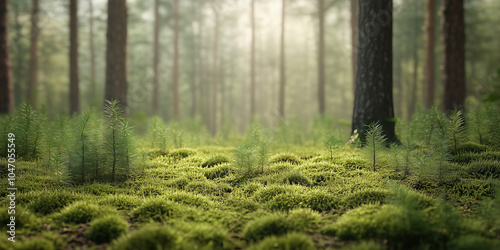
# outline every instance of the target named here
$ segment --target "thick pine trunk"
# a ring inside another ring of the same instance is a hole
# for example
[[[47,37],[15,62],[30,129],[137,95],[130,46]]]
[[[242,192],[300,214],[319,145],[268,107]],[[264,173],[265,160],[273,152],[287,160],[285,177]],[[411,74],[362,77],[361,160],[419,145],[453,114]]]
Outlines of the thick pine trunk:
[[[448,114],[455,109],[461,110],[465,109],[465,95],[466,91],[465,80],[465,42],[464,15],[463,0],[443,0],[443,39],[444,57],[443,61],[444,67],[443,77],[444,85],[444,108],[446,113]]]
[[[108,16],[107,33],[106,56],[106,78],[105,99],[108,100],[115,99],[119,101],[121,109],[125,111],[127,110],[127,5],[126,0],[108,0]]]
[[[389,142],[398,142],[394,129],[395,129],[392,88],[392,0],[379,0],[359,1],[359,16],[358,65],[357,76],[352,124],[352,132],[356,130],[360,134],[360,138],[364,140],[366,132],[366,126],[373,122],[378,122],[382,127],[385,135]]]
[[[431,108],[434,104],[434,76],[435,74],[434,69],[435,65],[434,60],[434,49],[435,15],[435,0],[426,0],[426,8],[425,31],[425,48],[426,52],[425,65],[425,78],[426,98],[425,100],[426,108]]]
[[[358,0],[350,0],[350,10],[351,14],[350,18],[351,30],[351,44],[352,48],[351,55],[352,59],[353,89],[353,94],[355,89],[356,84],[357,66],[357,39],[358,33],[357,35],[358,25]]]
[[[178,0],[174,0],[174,50],[174,61],[173,84],[173,116],[175,120],[179,120],[179,92],[178,88],[179,70],[179,56],[178,39],[179,41],[178,22],[179,18],[178,13],[178,7],[179,3]]]
[[[31,31],[31,43],[30,56],[29,79],[29,84],[27,94],[27,98],[32,107],[35,108],[37,107],[37,100],[36,96],[37,80],[38,56],[38,37],[39,33],[38,24],[39,2],[38,0],[32,0]]]
[[[13,86],[12,77],[12,72],[11,67],[9,46],[8,37],[8,0],[0,0],[0,114],[8,114],[13,110],[14,106]]]
[[[158,75],[159,53],[159,22],[160,24],[159,17],[159,0],[155,0],[154,19],[155,17],[154,28],[154,36],[153,59],[153,98],[152,111],[154,115],[158,115],[158,104],[159,100],[158,98],[159,90]]]
[[[318,36],[319,34],[318,41],[318,90],[317,94],[318,96],[319,114],[323,115],[325,112],[325,83],[324,60],[324,50],[325,46],[324,27],[325,15],[324,0],[318,0],[318,19],[319,29]]]
[[[80,112],[79,84],[78,69],[78,22],[77,17],[78,9],[78,0],[74,0],[70,2],[70,97],[70,115],[77,114]]]
[[[282,3],[281,29],[280,53],[280,72],[279,93],[279,114],[282,119],[285,115],[285,86],[286,82],[285,75],[285,14],[286,0],[283,0]]]

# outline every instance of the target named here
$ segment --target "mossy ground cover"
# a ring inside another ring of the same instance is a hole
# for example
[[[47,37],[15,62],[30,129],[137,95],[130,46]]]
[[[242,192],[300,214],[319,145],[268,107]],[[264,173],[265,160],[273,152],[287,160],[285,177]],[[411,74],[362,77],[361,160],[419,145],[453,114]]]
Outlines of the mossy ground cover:
[[[401,132],[403,144],[377,150],[376,162],[365,148],[344,144],[348,139],[330,139],[326,148],[319,143],[302,139],[296,143],[285,128],[280,129],[271,143],[256,131],[248,132],[246,137],[209,138],[202,134],[179,133],[176,142],[170,142],[163,129],[154,142],[149,135],[135,141],[135,150],[142,152],[133,156],[136,168],[128,177],[113,181],[102,179],[77,182],[64,177],[59,164],[47,164],[42,150],[37,157],[23,157],[16,162],[16,243],[9,242],[5,237],[0,238],[0,249],[255,249],[469,249],[471,245],[484,249],[500,248],[500,207],[499,196],[500,151],[497,144],[482,145],[476,141],[463,141],[456,147],[443,148],[439,138],[423,137],[424,141],[409,141],[411,130]],[[8,199],[0,199],[0,224],[8,224]],[[6,158],[0,158],[2,169],[7,163]],[[2,196],[7,195],[5,186],[1,187]],[[165,141],[158,142],[161,136],[166,136]]]

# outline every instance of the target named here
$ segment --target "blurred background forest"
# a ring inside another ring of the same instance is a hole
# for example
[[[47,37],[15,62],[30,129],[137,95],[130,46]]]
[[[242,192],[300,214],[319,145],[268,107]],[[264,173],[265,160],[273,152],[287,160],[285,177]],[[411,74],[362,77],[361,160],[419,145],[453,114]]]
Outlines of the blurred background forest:
[[[284,106],[282,111],[286,119],[295,120],[307,127],[321,112],[349,128],[352,114],[354,97],[353,64],[353,41],[357,27],[352,18],[354,1],[344,0],[158,0],[128,0],[127,40],[128,116],[137,122],[156,114],[167,121],[195,119],[213,132],[230,127],[243,133],[253,117],[257,117],[263,126],[275,126],[282,117],[279,103],[280,81],[280,49],[283,3],[284,7]],[[9,0],[8,23],[15,105],[27,101],[52,117],[70,112],[70,3],[64,0]],[[394,0],[393,47],[394,111],[398,119],[409,119],[419,106],[426,104],[425,61],[426,0]],[[465,0],[466,68],[467,100],[469,104],[476,105],[488,98],[496,98],[492,94],[500,83],[498,76],[500,57],[500,25],[500,0]],[[80,0],[77,5],[78,51],[78,70],[81,110],[91,107],[100,107],[104,104],[106,69],[107,0]],[[434,105],[442,104],[442,51],[441,0],[435,0],[434,55]],[[33,34],[37,36],[37,67],[30,66]],[[36,32],[32,30],[33,5],[37,1],[39,5]],[[319,81],[324,81],[324,108],[319,103]],[[154,92],[158,93],[158,107],[156,111],[153,102]],[[324,48],[319,47],[321,34],[324,33]],[[324,69],[324,80],[319,76],[320,68]],[[324,17],[324,31],[318,27]],[[154,91],[155,78],[159,88]],[[158,66],[155,74],[155,61]]]

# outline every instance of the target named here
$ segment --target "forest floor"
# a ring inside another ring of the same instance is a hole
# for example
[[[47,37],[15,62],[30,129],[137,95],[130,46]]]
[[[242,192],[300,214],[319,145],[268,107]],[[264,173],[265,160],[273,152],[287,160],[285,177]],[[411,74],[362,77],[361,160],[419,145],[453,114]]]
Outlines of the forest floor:
[[[0,249],[248,249],[408,249],[417,248],[440,249],[500,249],[500,202],[493,198],[500,185],[500,152],[469,144],[464,150],[444,160],[419,157],[429,151],[424,146],[414,150],[409,160],[401,150],[392,156],[388,149],[379,153],[375,168],[364,150],[348,146],[337,148],[331,153],[318,146],[273,145],[265,165],[254,164],[245,170],[234,165],[234,147],[201,146],[160,151],[144,147],[150,155],[135,175],[127,180],[113,183],[90,183],[77,186],[67,186],[59,181],[53,171],[42,165],[41,161],[18,161],[16,166],[15,227],[15,243],[9,242],[5,233],[0,239]],[[7,212],[10,200],[3,198],[0,204],[0,221],[4,226],[11,221]],[[0,159],[3,171],[8,162],[4,159]],[[7,178],[7,171],[1,173],[2,182]],[[1,193],[4,198],[9,193],[2,187]]]

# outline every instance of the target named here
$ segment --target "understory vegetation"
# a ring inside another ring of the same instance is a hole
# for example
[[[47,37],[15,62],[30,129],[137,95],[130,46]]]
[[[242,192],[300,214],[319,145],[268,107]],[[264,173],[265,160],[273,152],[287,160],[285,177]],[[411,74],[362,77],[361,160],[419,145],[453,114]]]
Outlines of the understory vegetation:
[[[109,102],[104,113],[86,112],[79,116],[50,118],[25,104],[11,116],[1,117],[0,159],[2,186],[0,193],[4,197],[8,194],[6,188],[8,131],[16,134],[16,243],[9,242],[6,237],[0,237],[0,249],[57,249],[87,247],[98,249],[414,249],[500,249],[500,144],[499,134],[500,112],[497,107],[489,106],[468,109],[472,115],[455,112],[447,116],[435,109],[417,112],[410,122],[399,121],[397,127],[400,144],[387,145],[378,125],[372,123],[366,142],[359,142],[356,134],[349,138],[347,126],[319,117],[307,130],[292,121],[282,122],[272,130],[253,124],[243,137],[230,130],[212,137],[197,120],[166,124],[159,118],[151,118],[147,126],[136,126],[137,138],[131,128],[136,121],[124,119],[117,102]],[[9,224],[8,199],[0,201],[0,223]]]

